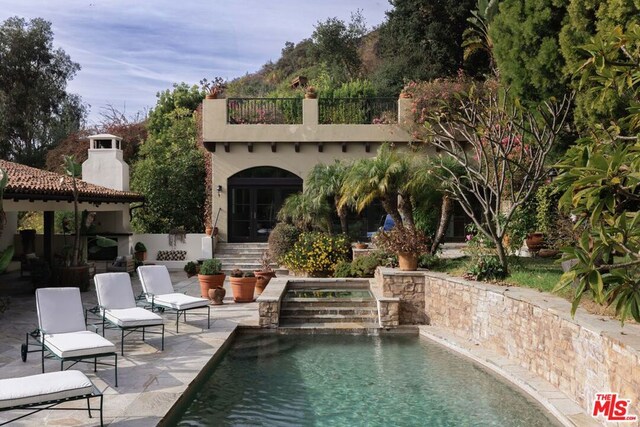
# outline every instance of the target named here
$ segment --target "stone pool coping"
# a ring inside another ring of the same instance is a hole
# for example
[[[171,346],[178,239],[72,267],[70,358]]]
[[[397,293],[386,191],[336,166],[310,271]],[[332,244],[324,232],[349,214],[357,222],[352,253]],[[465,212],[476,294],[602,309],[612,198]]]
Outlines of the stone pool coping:
[[[569,427],[593,427],[602,425],[591,417],[576,403],[568,396],[548,382],[515,363],[514,361],[457,336],[445,328],[425,325],[420,325],[419,329],[421,338],[430,340],[458,354],[471,360],[510,382],[520,390],[534,399],[564,426]]]

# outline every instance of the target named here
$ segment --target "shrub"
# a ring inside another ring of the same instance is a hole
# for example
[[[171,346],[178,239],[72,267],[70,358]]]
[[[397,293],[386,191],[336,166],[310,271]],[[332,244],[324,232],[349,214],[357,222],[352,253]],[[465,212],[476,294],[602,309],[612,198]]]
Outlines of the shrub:
[[[147,249],[145,245],[141,242],[137,242],[134,247],[134,252],[147,252]]]
[[[292,249],[294,245],[297,241],[300,235],[300,231],[295,226],[284,223],[278,223],[271,232],[268,239],[269,249],[272,257],[278,262],[282,262],[282,259],[287,252]]]
[[[197,264],[191,261],[184,266],[184,271],[189,275],[195,275],[197,272]]]
[[[507,274],[498,257],[494,255],[486,255],[479,258],[470,268],[469,272],[476,280],[485,281],[500,280],[505,278]]]
[[[301,234],[298,240],[290,251],[286,253],[282,260],[284,264],[290,269],[296,272],[304,272],[310,275],[320,275],[331,273],[339,261],[346,259],[349,254],[350,250],[348,238],[344,235],[333,236],[327,233],[313,232]]]
[[[222,264],[220,260],[214,258],[210,259],[204,261],[202,265],[200,266],[200,270],[199,275],[215,275],[222,274]]]
[[[379,256],[374,253],[354,259],[351,265],[351,271],[352,277],[357,277],[362,278],[369,277],[373,277],[376,269],[378,266],[382,265],[383,261]]]
[[[334,269],[334,273],[333,277],[338,278],[343,278],[352,277],[351,272],[351,262],[347,261],[340,261],[335,265]]]
[[[420,268],[433,269],[439,265],[440,264],[440,260],[437,256],[425,253],[425,254],[420,255],[418,262],[418,265]]]

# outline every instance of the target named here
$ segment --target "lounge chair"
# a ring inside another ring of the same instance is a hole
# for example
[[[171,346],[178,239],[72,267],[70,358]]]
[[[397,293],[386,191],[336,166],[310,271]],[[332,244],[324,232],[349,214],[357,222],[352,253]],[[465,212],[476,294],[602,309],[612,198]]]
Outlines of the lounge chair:
[[[164,350],[164,325],[162,317],[141,307],[137,308],[132,288],[130,277],[128,273],[105,273],[94,276],[100,313],[102,320],[102,336],[105,332],[106,322],[121,330],[121,355],[123,355],[124,347],[124,338],[134,332],[142,332],[142,339],[145,340],[145,333],[158,334],[162,335],[161,349]],[[161,326],[161,332],[146,331],[147,327]]]
[[[152,311],[158,308],[165,310],[173,310],[177,312],[176,323],[176,332],[178,332],[178,328],[180,316],[183,315],[186,323],[186,311],[207,307],[207,328],[210,328],[210,307],[208,299],[189,296],[182,293],[175,293],[166,265],[152,265],[150,266],[140,266],[137,270],[142,286],[144,295],[146,299],[151,305]]]
[[[46,357],[60,360],[60,371],[64,370],[64,363],[69,361],[73,362],[67,369],[80,362],[89,363],[86,359],[93,359],[94,372],[97,368],[97,364],[115,367],[115,387],[118,383],[117,366],[117,355],[114,344],[95,332],[87,331],[79,289],[75,287],[61,288],[41,288],[36,290],[36,302],[39,327],[36,331],[26,334],[26,343],[22,347],[22,360],[26,362],[26,357],[29,352],[29,337],[34,338],[41,354],[42,373],[45,373],[45,350],[47,353]],[[98,358],[114,357],[114,363],[98,362]]]
[[[90,398],[99,398],[100,402],[98,410],[100,414],[100,425],[103,426],[103,395],[83,373],[75,370],[67,370],[67,371],[47,373],[18,378],[4,379],[0,380],[0,412],[9,411],[29,411],[28,413],[0,423],[0,425],[8,424],[43,410],[87,410],[90,418],[92,419]],[[61,403],[87,399],[87,408],[56,408],[55,406]]]

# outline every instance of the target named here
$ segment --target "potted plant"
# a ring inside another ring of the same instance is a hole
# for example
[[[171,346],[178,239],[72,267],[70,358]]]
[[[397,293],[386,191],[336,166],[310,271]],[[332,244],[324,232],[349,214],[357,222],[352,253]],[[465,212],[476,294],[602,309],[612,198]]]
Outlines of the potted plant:
[[[399,266],[400,270],[409,271],[413,271],[417,270],[419,256],[428,250],[426,238],[423,233],[418,230],[406,227],[399,227],[397,226],[388,231],[382,231],[376,234],[375,239],[376,246],[384,250],[397,254]]]
[[[275,271],[271,268],[271,264],[272,260],[269,251],[265,250],[262,254],[260,259],[261,269],[253,272],[256,278],[256,289],[255,291],[257,295],[261,295],[264,290],[271,279],[272,278],[276,277]]]
[[[250,302],[254,301],[254,295],[256,284],[256,278],[254,273],[249,271],[245,272],[239,269],[234,269],[230,275],[230,280],[233,296],[235,302]]]
[[[209,298],[209,289],[222,288],[225,280],[225,275],[222,271],[222,264],[220,260],[214,258],[205,260],[200,267],[198,275],[201,291],[201,296],[204,298]]]
[[[134,255],[136,260],[142,262],[146,261],[147,255],[147,249],[145,245],[141,242],[137,242],[134,247]]]
[[[360,242],[356,242],[354,246],[355,246],[356,249],[366,249],[368,248],[368,244],[366,243]]]
[[[197,274],[198,272],[198,267],[196,263],[194,262],[190,261],[184,266],[184,270],[187,274],[189,278],[190,278]]]

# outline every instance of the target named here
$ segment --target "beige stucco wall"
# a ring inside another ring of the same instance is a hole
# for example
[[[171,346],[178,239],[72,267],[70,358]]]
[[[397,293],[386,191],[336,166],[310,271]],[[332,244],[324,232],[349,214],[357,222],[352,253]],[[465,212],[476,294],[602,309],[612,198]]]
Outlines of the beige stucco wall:
[[[329,164],[337,159],[351,161],[366,157],[373,157],[382,143],[393,142],[402,150],[412,138],[402,125],[395,124],[375,125],[322,125],[318,123],[318,101],[305,99],[303,103],[303,123],[296,125],[267,125],[227,124],[227,105],[225,99],[203,101],[202,129],[204,145],[215,143],[215,151],[212,155],[213,183],[212,208],[213,224],[220,209],[217,225],[222,241],[228,240],[227,230],[228,224],[228,178],[245,169],[261,166],[270,166],[282,168],[299,176],[304,180],[313,166],[319,163]],[[398,123],[406,123],[410,115],[411,100],[401,98],[398,102]],[[218,197],[217,185],[222,185],[223,190]],[[272,152],[272,143],[276,143],[276,153]],[[249,152],[248,142],[253,144],[252,152]],[[296,143],[299,143],[299,153],[295,151]],[[322,152],[318,151],[321,142]],[[347,146],[343,153],[343,144]]]

